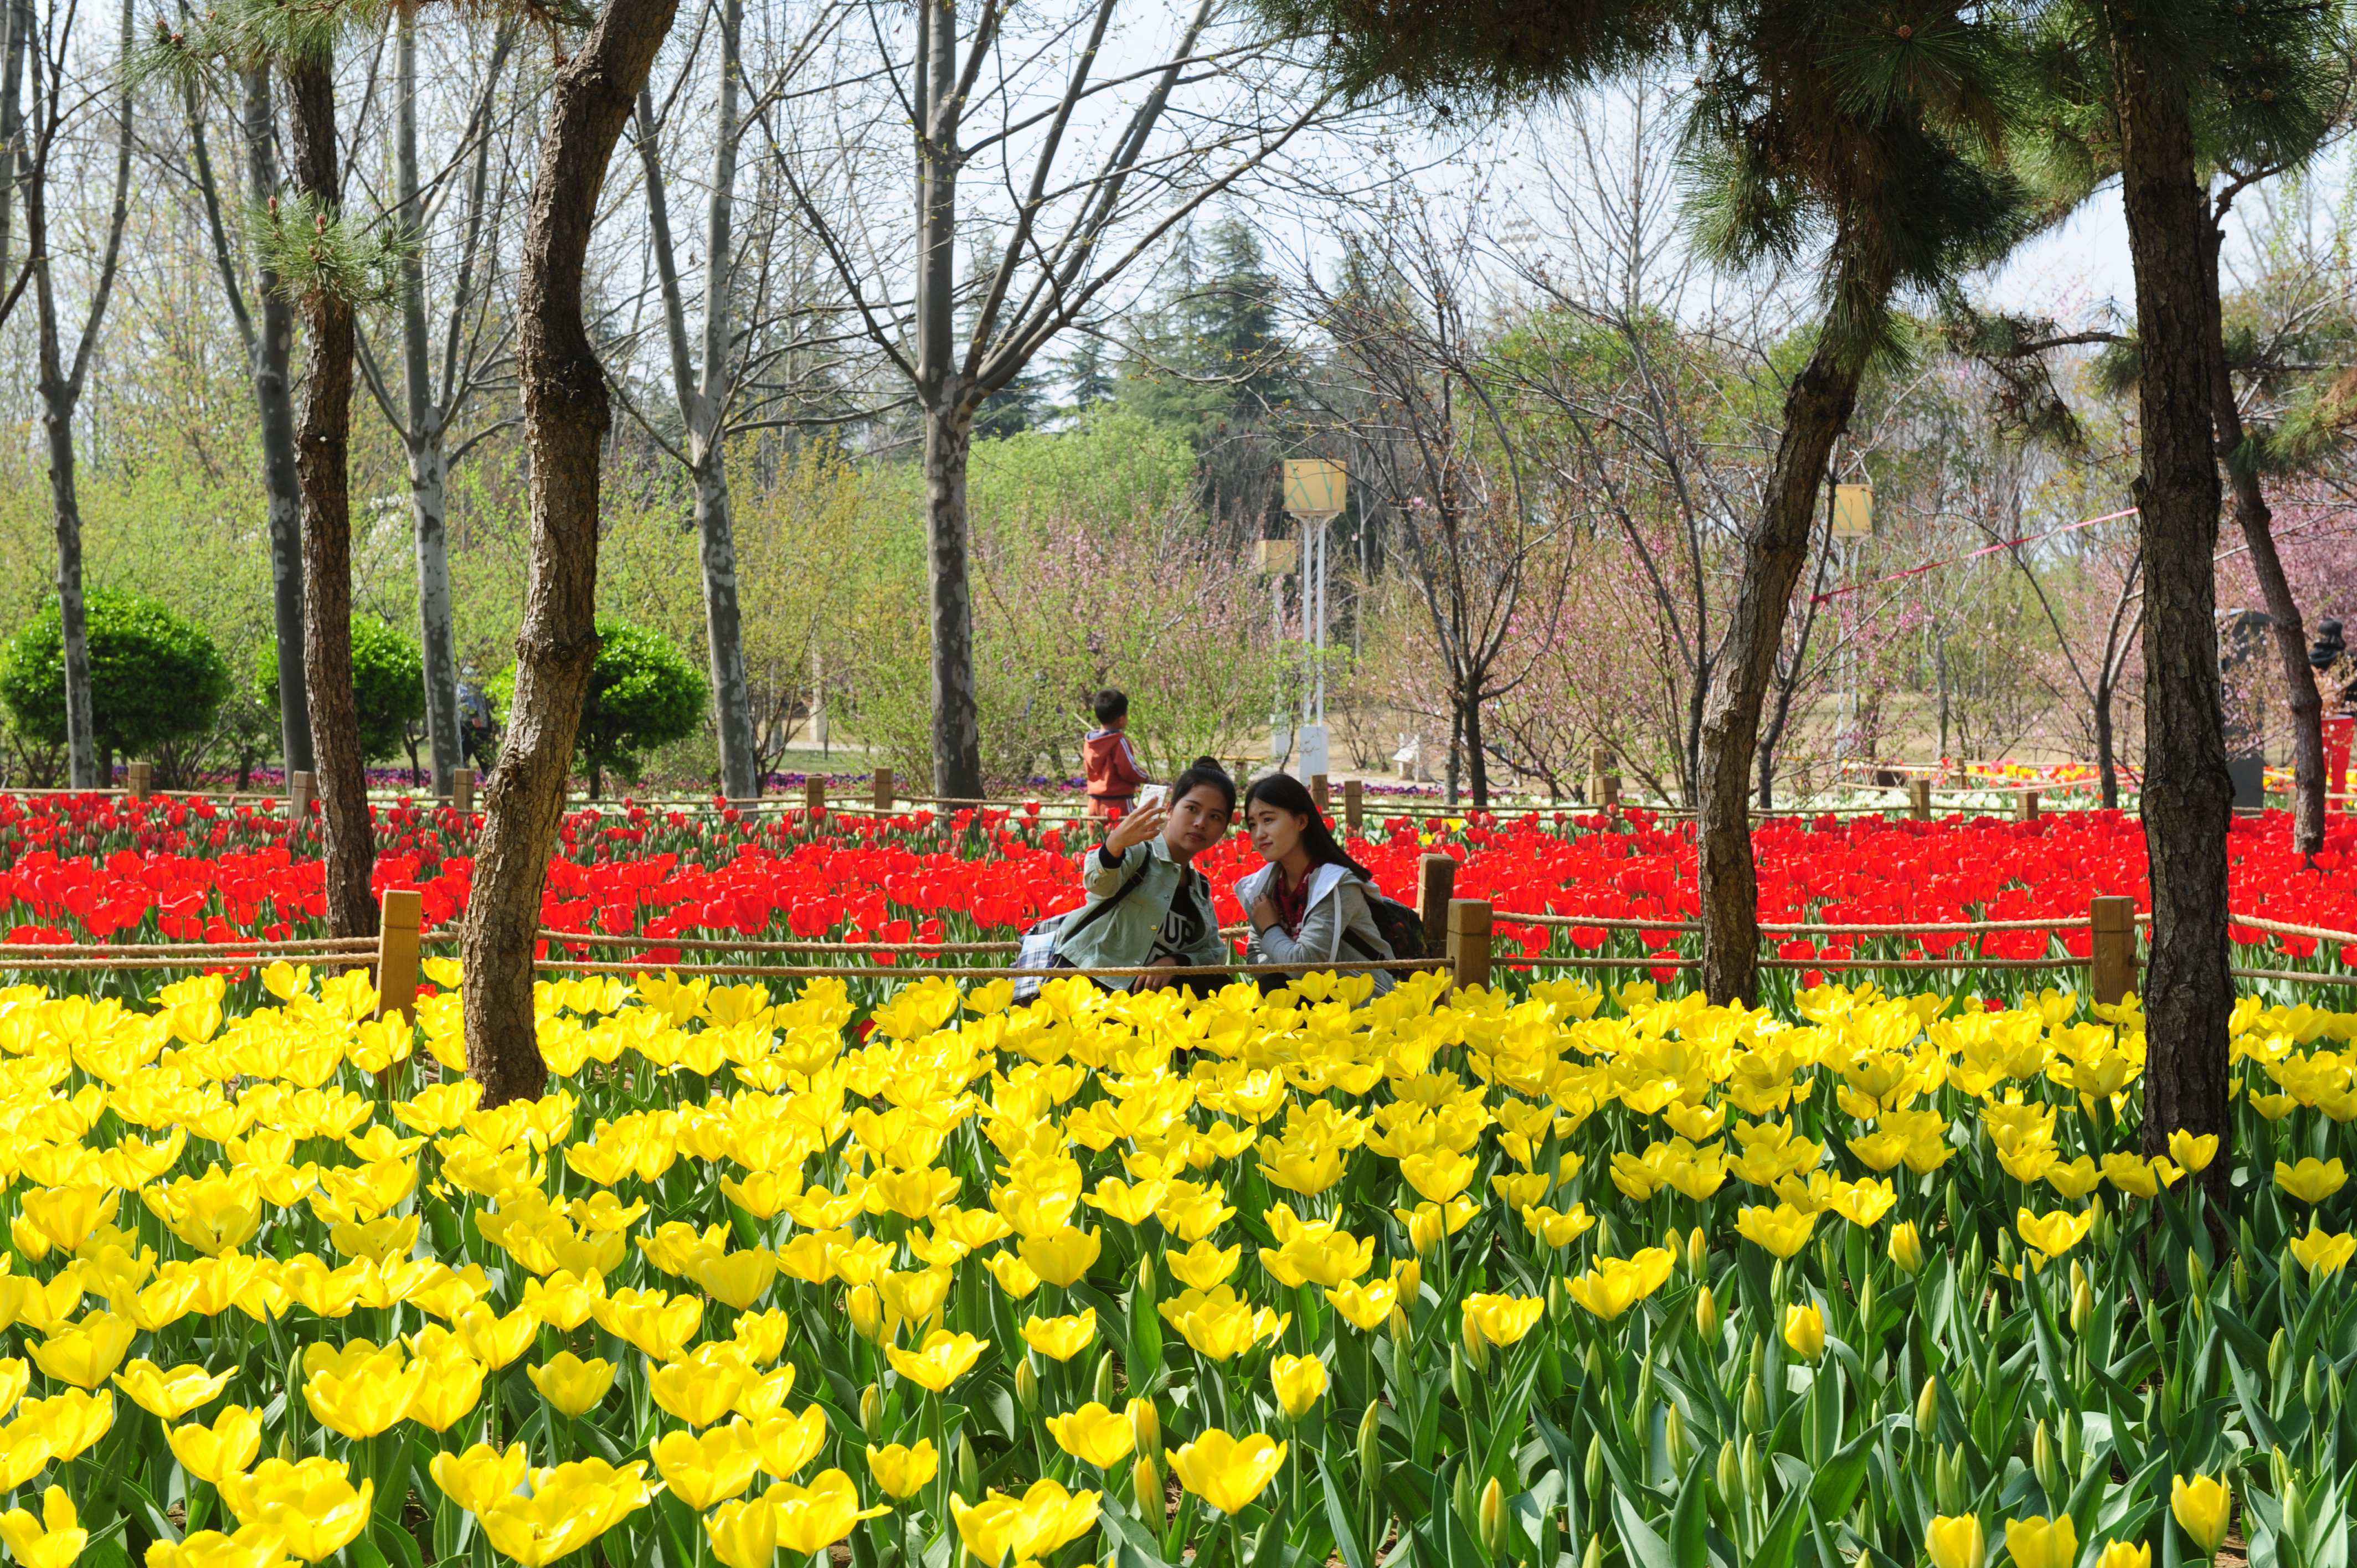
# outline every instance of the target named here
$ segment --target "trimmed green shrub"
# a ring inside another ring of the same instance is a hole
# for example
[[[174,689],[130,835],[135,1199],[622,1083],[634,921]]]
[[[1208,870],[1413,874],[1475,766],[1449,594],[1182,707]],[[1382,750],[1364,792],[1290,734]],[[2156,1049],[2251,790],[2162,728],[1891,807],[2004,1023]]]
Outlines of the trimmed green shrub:
[[[401,631],[376,617],[354,616],[350,629],[353,680],[363,759],[392,758],[404,753],[413,726],[423,725],[426,709],[420,645]],[[279,713],[275,639],[264,640],[258,652],[254,668],[254,690],[274,722]]]
[[[159,746],[205,734],[233,685],[229,665],[206,630],[155,600],[102,590],[86,596],[94,737],[101,749],[125,756],[152,756]],[[63,649],[60,612],[54,603],[0,647],[0,698],[18,732],[35,742],[57,746],[66,740]]]

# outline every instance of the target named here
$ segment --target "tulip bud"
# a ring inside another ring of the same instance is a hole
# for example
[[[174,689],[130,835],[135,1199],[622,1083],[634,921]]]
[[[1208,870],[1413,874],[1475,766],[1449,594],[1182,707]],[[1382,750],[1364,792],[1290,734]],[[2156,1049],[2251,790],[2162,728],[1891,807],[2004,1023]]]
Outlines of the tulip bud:
[[[1092,1382],[1092,1394],[1095,1402],[1111,1406],[1114,1395],[1116,1369],[1114,1353],[1108,1349],[1101,1358],[1096,1367]]]
[[[1934,1468],[1934,1492],[1937,1509],[1943,1514],[1960,1514],[1964,1510],[1965,1499],[1964,1455],[1960,1445],[1937,1459]]]
[[[1769,1424],[1763,1382],[1758,1370],[1754,1369],[1748,1375],[1740,1407],[1741,1424],[1746,1431],[1764,1430]]]
[[[1732,1439],[1723,1442],[1715,1472],[1715,1481],[1720,1498],[1731,1507],[1741,1493],[1740,1458]]]
[[[2273,1445],[2268,1452],[2269,1477],[2275,1490],[2280,1495],[2294,1478],[2288,1461],[2280,1445]]]
[[[2073,1335],[2083,1335],[2095,1309],[2095,1300],[2092,1283],[2083,1276],[2074,1286],[2072,1296],[2070,1313],[2070,1325]]]
[[[1381,1455],[1380,1405],[1371,1402],[1360,1423],[1357,1437],[1357,1459],[1361,1485],[1371,1490],[1379,1483]]]
[[[862,1430],[872,1433],[877,1430],[882,1413],[882,1392],[880,1384],[871,1384],[862,1391],[859,1402],[859,1418]]]
[[[1471,1362],[1475,1369],[1486,1371],[1489,1359],[1489,1343],[1471,1316],[1467,1316],[1461,1323],[1461,1337],[1466,1356]]]
[[[1708,1259],[1708,1242],[1702,1229],[1698,1225],[1690,1230],[1686,1242],[1686,1253],[1689,1269],[1698,1278],[1706,1273]]]
[[[1870,1274],[1857,1292],[1857,1317],[1863,1337],[1871,1339],[1874,1336],[1877,1295],[1874,1279]]]
[[[2189,1248],[2187,1257],[2187,1273],[2189,1288],[2193,1294],[2198,1294],[2206,1290],[2209,1277],[2208,1270],[2197,1252]]]
[[[957,1469],[960,1495],[983,1496],[978,1462],[971,1444],[964,1435],[961,1434],[958,1446]]]
[[[2000,1231],[1997,1236],[1996,1256],[1998,1266],[2009,1273],[2015,1266],[2015,1249],[2011,1232]]]
[[[1901,1222],[1892,1228],[1888,1245],[1888,1253],[1894,1264],[1911,1277],[1920,1273],[1925,1262],[1920,1230],[1914,1222]]]
[[[1583,1480],[1587,1498],[1599,1500],[1603,1498],[1606,1477],[1600,1433],[1592,1436],[1583,1467]]]
[[[2246,1255],[2239,1252],[2234,1255],[2231,1267],[2231,1278],[2238,1305],[2247,1305],[2253,1286]]]
[[[1600,1534],[1592,1534],[1580,1561],[1580,1568],[1602,1568],[1604,1559]]]
[[[1134,1398],[1129,1402],[1126,1412],[1140,1453],[1158,1454],[1162,1447],[1157,1408],[1150,1399]]]
[[[2084,1455],[2080,1423],[2075,1418],[2063,1421],[2058,1444],[2066,1480],[2078,1477]]]
[[[1933,1433],[1937,1420],[1939,1386],[1937,1377],[1927,1377],[1917,1399],[1914,1409],[1914,1421],[1918,1432],[1928,1436]]]
[[[1598,1345],[1591,1339],[1585,1354],[1584,1369],[1587,1380],[1592,1384],[1601,1385],[1605,1378],[1604,1365]]]
[[[1456,1475],[1452,1487],[1451,1504],[1462,1520],[1478,1530],[1474,1495],[1471,1488],[1469,1470],[1460,1468]]]
[[[2267,1365],[2268,1376],[2271,1381],[2280,1380],[2283,1361],[2287,1349],[2287,1337],[2286,1329],[2279,1327],[2269,1342],[2267,1355]]]
[[[1598,1215],[1595,1233],[1595,1248],[1598,1256],[1620,1256],[1613,1221],[1609,1214]]]
[[[1148,1454],[1140,1452],[1132,1468],[1133,1506],[1141,1518],[1157,1532],[1163,1528],[1166,1517],[1166,1498],[1162,1481],[1153,1457]]]
[[[848,1294],[846,1302],[846,1314],[856,1331],[863,1337],[873,1340],[879,1337],[882,1327],[882,1312],[880,1300],[874,1287],[863,1284],[854,1288]]]
[[[2310,1359],[2303,1375],[2302,1385],[2303,1403],[2311,1411],[2321,1408],[2322,1382],[2319,1365],[2317,1361]]]
[[[1403,1307],[1395,1302],[1389,1314],[1385,1325],[1385,1332],[1396,1345],[1406,1345],[1412,1335],[1412,1325]]]
[[[2061,1499],[2065,1494],[2066,1487],[2048,1424],[2042,1419],[2034,1430],[2032,1450],[2032,1469],[2050,1500]]]
[[[1764,1498],[1764,1472],[1756,1436],[1747,1435],[1742,1447],[1739,1465],[1741,1484],[1746,1496],[1755,1498]]]
[[[1493,1559],[1503,1554],[1507,1544],[1505,1498],[1500,1480],[1493,1476],[1481,1491],[1477,1507],[1480,1542]]]
[[[1449,1354],[1448,1379],[1449,1388],[1461,1408],[1469,1410],[1471,1403],[1471,1380],[1465,1357],[1453,1347]]]
[[[1665,1450],[1673,1470],[1681,1474],[1686,1469],[1688,1456],[1685,1422],[1680,1406],[1673,1401],[1668,1406],[1663,1424]]]
[[[1695,1323],[1698,1337],[1706,1342],[1716,1340],[1721,1325],[1721,1314],[1712,1288],[1706,1283],[1697,1293],[1695,1306]]]
[[[1028,1413],[1037,1408],[1039,1398],[1039,1380],[1028,1356],[1018,1359],[1013,1380],[1015,1396],[1021,1410]]]

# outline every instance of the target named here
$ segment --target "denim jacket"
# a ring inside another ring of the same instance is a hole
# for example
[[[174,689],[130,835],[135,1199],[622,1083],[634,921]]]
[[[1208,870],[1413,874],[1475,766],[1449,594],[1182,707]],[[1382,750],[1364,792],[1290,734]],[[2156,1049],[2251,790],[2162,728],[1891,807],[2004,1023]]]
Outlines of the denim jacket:
[[[1077,926],[1082,913],[1110,898],[1143,866],[1146,874],[1139,886],[1109,912],[1058,943],[1059,955],[1077,968],[1140,966],[1168,955],[1189,966],[1220,966],[1233,962],[1233,952],[1218,934],[1218,920],[1205,879],[1172,858],[1159,835],[1143,844],[1131,846],[1114,865],[1107,865],[1100,849],[1091,849],[1080,861],[1086,902],[1066,923]],[[1118,991],[1130,988],[1130,977],[1106,977],[1102,983]]]

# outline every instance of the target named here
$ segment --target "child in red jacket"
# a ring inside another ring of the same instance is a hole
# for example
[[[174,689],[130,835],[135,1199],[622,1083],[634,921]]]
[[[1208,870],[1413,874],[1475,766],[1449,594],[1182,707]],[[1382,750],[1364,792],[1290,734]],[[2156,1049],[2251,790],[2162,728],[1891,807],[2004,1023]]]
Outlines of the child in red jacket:
[[[1082,753],[1092,816],[1112,818],[1125,813],[1132,805],[1139,787],[1148,782],[1125,734],[1129,703],[1125,693],[1108,688],[1098,693],[1092,704],[1098,726],[1084,738]]]

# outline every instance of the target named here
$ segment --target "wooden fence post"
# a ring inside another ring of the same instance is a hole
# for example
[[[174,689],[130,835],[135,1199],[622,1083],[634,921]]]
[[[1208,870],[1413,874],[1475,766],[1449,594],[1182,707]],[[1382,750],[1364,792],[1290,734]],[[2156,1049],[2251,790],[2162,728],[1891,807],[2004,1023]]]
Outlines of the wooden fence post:
[[[1322,772],[1311,775],[1308,783],[1313,802],[1321,817],[1330,815],[1330,791],[1328,775]]]
[[[290,823],[298,824],[306,819],[316,798],[316,773],[308,770],[296,770],[289,773],[288,814]]]
[[[475,770],[469,767],[460,767],[453,769],[453,808],[463,818],[470,814],[473,809],[474,788],[476,780]]]
[[[1361,832],[1363,822],[1363,784],[1361,779],[1354,778],[1345,780],[1343,789],[1345,830],[1347,834],[1356,836]]]
[[[2116,1004],[2137,987],[2136,904],[2132,897],[2094,897],[2090,902],[2092,992],[2096,1004]]]
[[[150,794],[152,777],[152,764],[143,761],[134,761],[127,766],[128,796],[135,800],[145,800]]]
[[[1932,815],[1932,783],[1929,778],[1910,779],[1908,787],[1910,816],[1914,821],[1928,822]]]
[[[381,1018],[396,1010],[414,1023],[414,1008],[419,983],[420,935],[422,920],[422,896],[418,890],[388,888],[382,894],[377,967],[378,1003],[375,1015]]]
[[[2017,819],[2024,822],[2036,821],[2039,816],[2039,792],[2035,789],[2021,790],[2017,797]]]
[[[888,765],[877,764],[873,768],[872,778],[873,805],[877,811],[888,813],[894,809],[896,799],[896,780],[893,768]]]
[[[1591,746],[1589,773],[1587,793],[1588,805],[1601,810],[1606,804],[1605,795],[1606,780],[1612,763],[1609,748],[1600,746]],[[1613,795],[1617,802],[1617,779],[1613,782]]]
[[[1437,854],[1426,854],[1419,863],[1417,909],[1423,922],[1426,952],[1437,955],[1443,951],[1448,939],[1448,916],[1458,864],[1452,856]]]
[[[1492,908],[1487,899],[1452,899],[1448,906],[1447,955],[1450,962],[1452,985],[1457,988],[1489,987],[1492,983]]]
[[[1597,782],[1597,803],[1599,809],[1609,811],[1617,810],[1620,803],[1621,781],[1617,774],[1608,772],[1598,775]]]
[[[824,809],[826,793],[826,780],[818,775],[806,778],[804,786],[805,806],[809,811],[817,812]]]

